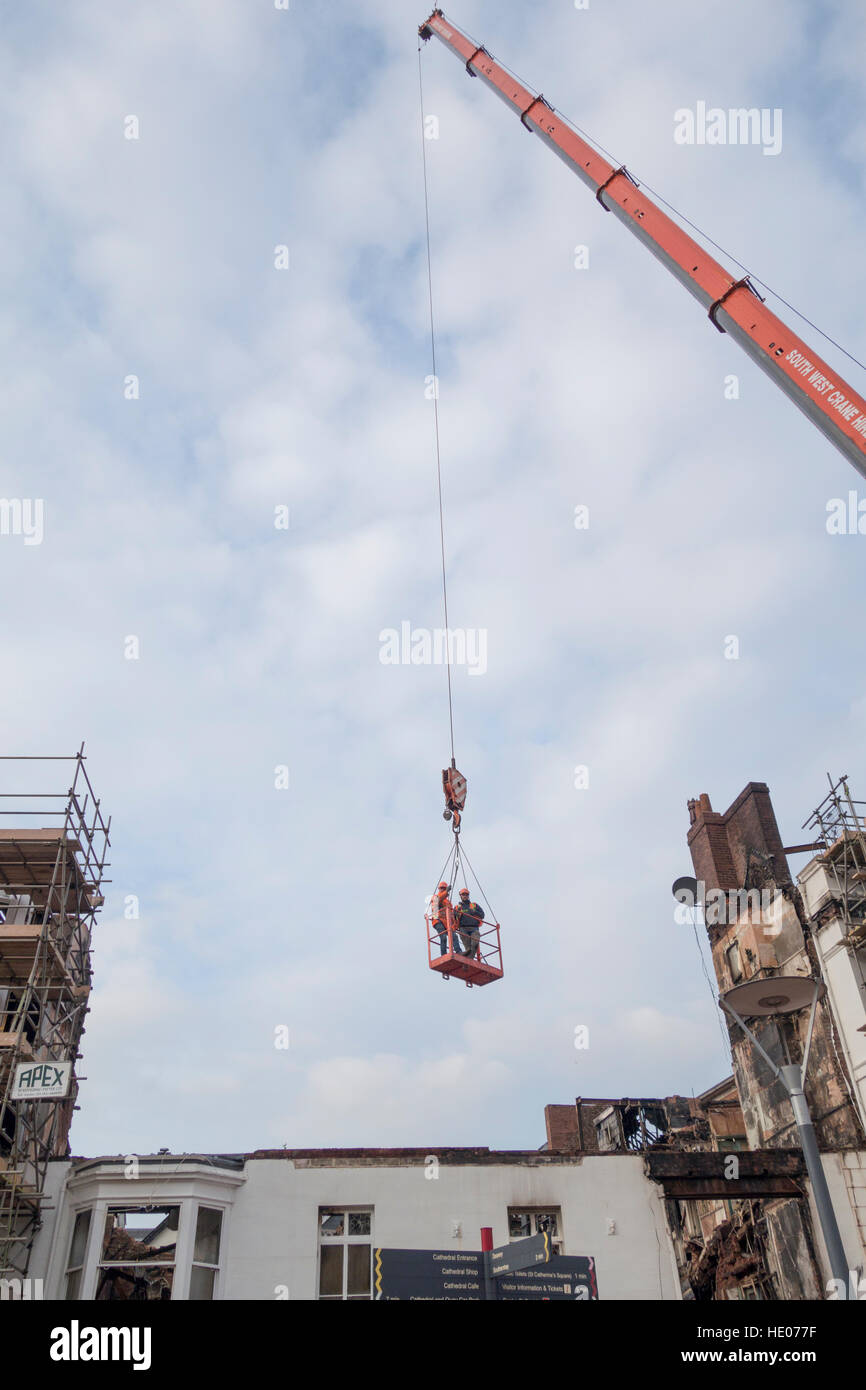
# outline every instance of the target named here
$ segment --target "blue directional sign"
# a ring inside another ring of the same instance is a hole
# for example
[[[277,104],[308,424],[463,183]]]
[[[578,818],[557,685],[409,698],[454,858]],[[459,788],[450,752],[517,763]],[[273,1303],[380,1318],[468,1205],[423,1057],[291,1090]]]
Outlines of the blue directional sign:
[[[494,1277],[509,1274],[549,1262],[550,1256],[550,1245],[548,1232],[542,1232],[532,1237],[519,1240],[490,1251],[490,1274]]]
[[[447,1301],[459,1299],[484,1299],[483,1258],[481,1252],[374,1249],[374,1298],[383,1301],[401,1300],[410,1301]]]
[[[436,1301],[500,1299],[506,1300],[593,1301],[598,1299],[594,1260],[590,1257],[567,1257],[551,1255],[547,1233],[515,1242],[490,1252],[374,1249],[374,1299],[382,1301]]]
[[[497,1282],[497,1297],[502,1300],[597,1301],[598,1295],[594,1258],[588,1257],[552,1256],[547,1264],[540,1264],[535,1268],[524,1269],[499,1278]]]

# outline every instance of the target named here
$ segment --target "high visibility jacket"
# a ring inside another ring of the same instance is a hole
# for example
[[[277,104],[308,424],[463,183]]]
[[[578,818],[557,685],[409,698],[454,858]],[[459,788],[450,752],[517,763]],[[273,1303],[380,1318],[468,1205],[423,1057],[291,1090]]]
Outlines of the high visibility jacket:
[[[433,899],[433,920],[444,924],[447,922],[446,909],[451,906],[448,894],[448,889],[444,890],[438,890]]]
[[[477,927],[484,917],[483,909],[475,902],[466,902],[462,900],[456,909],[458,926],[466,930]]]

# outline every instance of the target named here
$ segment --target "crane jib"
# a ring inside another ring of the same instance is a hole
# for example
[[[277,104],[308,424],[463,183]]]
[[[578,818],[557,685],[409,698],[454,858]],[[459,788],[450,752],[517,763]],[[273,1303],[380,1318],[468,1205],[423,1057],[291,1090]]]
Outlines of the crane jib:
[[[641,191],[626,169],[611,165],[540,96],[528,90],[436,9],[418,31],[424,40],[437,36],[461,61],[472,76],[478,77],[518,115],[524,128],[538,135],[591,189],[604,209],[613,213],[702,305],[716,328],[726,331],[853,465],[866,478],[866,398],[860,395],[789,327],[766,307],[747,278],[734,276]]]

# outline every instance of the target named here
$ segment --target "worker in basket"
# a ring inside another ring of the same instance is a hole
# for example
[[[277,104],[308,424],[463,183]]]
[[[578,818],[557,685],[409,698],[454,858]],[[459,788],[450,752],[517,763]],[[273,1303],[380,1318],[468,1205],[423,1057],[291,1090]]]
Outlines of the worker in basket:
[[[469,958],[479,958],[480,946],[480,925],[484,918],[484,911],[476,902],[471,901],[468,888],[462,888],[460,892],[460,900],[455,910],[458,928],[463,946],[463,954]]]
[[[433,899],[433,926],[439,937],[440,949],[440,957],[449,953],[448,931],[449,918],[453,919],[453,909],[449,898],[450,886],[442,880]]]

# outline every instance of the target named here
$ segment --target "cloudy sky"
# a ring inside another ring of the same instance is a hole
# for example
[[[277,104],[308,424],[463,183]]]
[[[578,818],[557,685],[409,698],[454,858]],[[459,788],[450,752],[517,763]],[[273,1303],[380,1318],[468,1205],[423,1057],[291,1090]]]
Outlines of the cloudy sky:
[[[422,51],[426,111],[439,121],[428,144],[451,626],[486,633],[487,671],[453,670],[457,763],[470,779],[465,845],[503,928],[505,980],[472,992],[427,970],[423,905],[449,849],[439,779],[450,753],[445,668],[381,663],[382,631],[442,626],[426,279],[416,27],[427,15],[401,0],[290,0],[120,0],[4,9],[0,72],[3,155],[0,497],[43,499],[43,543],[0,536],[3,752],[64,754],[86,740],[90,775],[112,819],[112,878],[98,932],[74,1152],[233,1151],[282,1146],[483,1144],[532,1148],[544,1142],[543,1105],[585,1096],[692,1094],[723,1078],[728,1064],[694,933],[674,920],[670,881],[688,869],[686,799],[706,791],[723,810],[750,779],[769,782],[786,844],[840,772],[866,797],[866,654],[862,638],[863,536],[827,534],[827,502],[861,486],[860,477],[567,170],[436,42]],[[659,0],[537,0],[533,5],[465,0],[449,15],[764,280],[861,359],[865,13],[856,0]],[[674,111],[697,105],[782,109],[782,151],[675,144]],[[805,339],[862,392],[865,375],[807,328]],[[3,792],[26,791],[24,764],[5,764]],[[575,507],[589,507],[589,529],[575,530]]]

